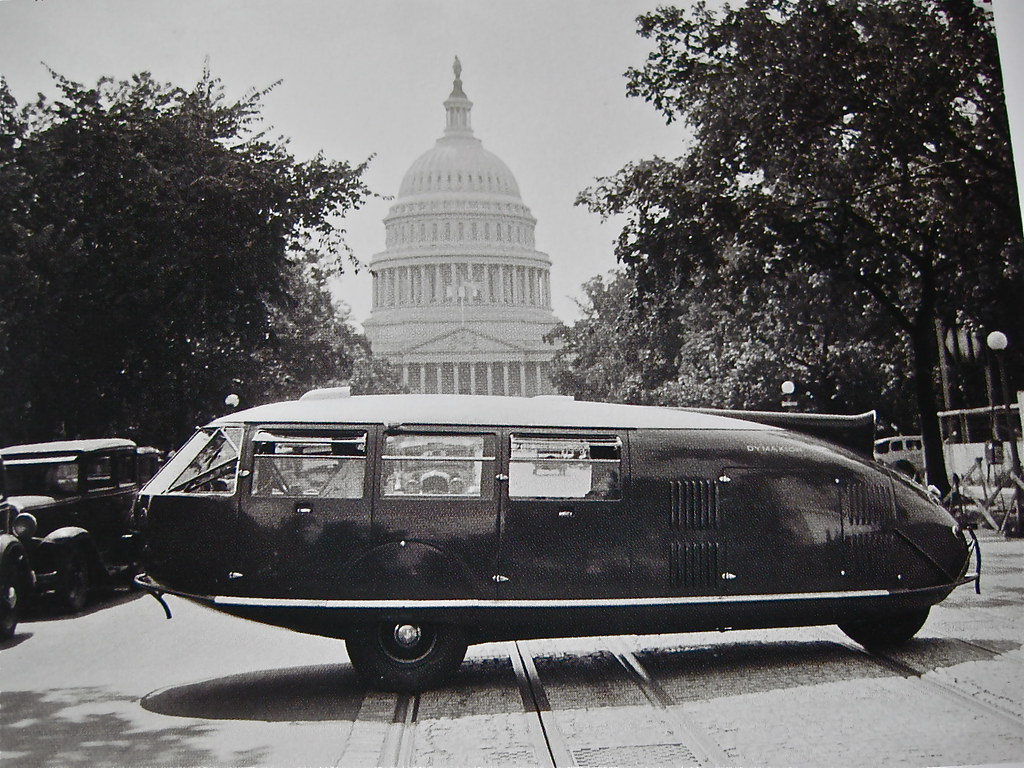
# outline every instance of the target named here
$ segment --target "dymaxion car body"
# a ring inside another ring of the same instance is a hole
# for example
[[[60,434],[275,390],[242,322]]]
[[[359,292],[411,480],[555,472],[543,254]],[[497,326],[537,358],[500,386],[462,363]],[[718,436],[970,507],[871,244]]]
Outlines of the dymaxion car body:
[[[932,606],[977,574],[968,574],[972,543],[928,493],[897,474],[840,445],[773,425],[789,417],[764,413],[762,423],[708,412],[584,402],[558,397],[518,398],[451,395],[346,396],[335,391],[315,391],[299,400],[257,407],[220,418],[198,432],[142,491],[137,515],[145,538],[145,575],[137,580],[154,594],[176,594],[239,617],[346,640],[352,663],[372,686],[415,691],[442,683],[460,664],[468,643],[528,638],[835,624],[869,648],[903,641],[917,633]],[[812,432],[849,432],[851,421],[808,418]],[[862,443],[870,457],[871,432]]]

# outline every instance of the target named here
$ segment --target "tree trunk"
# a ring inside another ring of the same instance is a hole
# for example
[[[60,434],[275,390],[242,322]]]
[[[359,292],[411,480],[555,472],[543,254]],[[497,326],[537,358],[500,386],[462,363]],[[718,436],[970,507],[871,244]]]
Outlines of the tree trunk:
[[[910,336],[914,358],[915,382],[915,391],[922,432],[927,479],[928,484],[937,487],[944,496],[950,491],[950,484],[945,466],[934,381],[934,374],[938,359],[939,352],[936,338],[931,321],[925,322],[917,321]]]

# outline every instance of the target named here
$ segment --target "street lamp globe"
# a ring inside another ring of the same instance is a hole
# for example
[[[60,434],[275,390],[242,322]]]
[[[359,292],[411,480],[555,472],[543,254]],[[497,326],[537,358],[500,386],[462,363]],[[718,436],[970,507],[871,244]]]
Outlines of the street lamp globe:
[[[1008,340],[1006,334],[1000,331],[992,331],[987,335],[986,340],[987,346],[992,350],[998,352],[1004,351],[1008,345]]]
[[[238,395],[233,392],[225,397],[225,405],[231,408],[234,408],[238,406],[240,402],[240,399]]]
[[[781,390],[782,394],[786,396],[790,396],[794,394],[795,390],[795,383],[790,380],[785,380],[781,385]]]

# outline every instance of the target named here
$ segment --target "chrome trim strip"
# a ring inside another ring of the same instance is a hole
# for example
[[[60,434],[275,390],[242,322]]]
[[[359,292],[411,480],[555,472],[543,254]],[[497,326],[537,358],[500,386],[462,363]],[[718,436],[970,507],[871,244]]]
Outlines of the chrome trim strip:
[[[600,608],[715,604],[817,600],[847,598],[889,597],[899,592],[891,590],[861,590],[852,591],[743,595],[724,595],[680,597],[577,599],[493,600],[460,599],[446,600],[323,600],[218,596],[212,598],[213,603],[220,606],[344,609],[408,609],[463,608],[475,609],[488,608]]]

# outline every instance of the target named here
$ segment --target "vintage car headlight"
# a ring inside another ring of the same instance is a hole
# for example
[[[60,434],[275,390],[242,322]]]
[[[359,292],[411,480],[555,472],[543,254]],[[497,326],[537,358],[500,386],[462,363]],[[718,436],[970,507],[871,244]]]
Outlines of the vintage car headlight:
[[[32,514],[25,512],[21,512],[15,517],[12,523],[12,532],[19,538],[29,538],[33,537],[37,529],[37,520]]]

